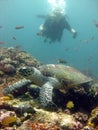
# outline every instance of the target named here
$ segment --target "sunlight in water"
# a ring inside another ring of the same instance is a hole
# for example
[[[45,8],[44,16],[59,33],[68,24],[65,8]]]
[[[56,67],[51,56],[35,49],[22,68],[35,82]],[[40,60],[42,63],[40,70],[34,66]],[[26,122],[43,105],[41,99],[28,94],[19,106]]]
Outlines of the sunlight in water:
[[[49,5],[50,4],[52,11],[54,11],[56,9],[60,10],[63,14],[64,12],[65,14],[66,2],[65,0],[48,0]]]

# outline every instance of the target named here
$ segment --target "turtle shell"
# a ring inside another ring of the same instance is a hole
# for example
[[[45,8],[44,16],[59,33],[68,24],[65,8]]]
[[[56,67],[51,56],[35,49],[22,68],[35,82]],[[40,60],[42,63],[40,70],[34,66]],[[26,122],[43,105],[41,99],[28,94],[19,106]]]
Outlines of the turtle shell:
[[[66,84],[64,85],[68,85],[72,86],[75,85],[75,86],[91,82],[93,80],[92,78],[85,75],[83,73],[76,69],[70,66],[59,64],[46,64],[48,65],[43,65],[39,67],[40,71],[44,74],[43,75],[47,76],[51,76],[57,78],[60,82],[62,81]]]

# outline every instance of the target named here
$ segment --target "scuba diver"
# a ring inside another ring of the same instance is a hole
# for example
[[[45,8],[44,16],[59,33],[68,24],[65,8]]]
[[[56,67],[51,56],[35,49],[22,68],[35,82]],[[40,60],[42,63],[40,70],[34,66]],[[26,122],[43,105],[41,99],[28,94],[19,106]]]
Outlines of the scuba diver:
[[[73,34],[73,38],[76,38],[77,34],[78,33],[74,30],[76,29],[71,28],[71,27],[67,20],[66,19],[66,15],[62,13],[62,12],[58,10],[54,10],[52,14],[45,16],[45,20],[44,24],[41,25],[39,29],[41,30],[37,33],[37,35],[45,37],[44,43],[45,42],[49,41],[48,40],[48,38],[50,43],[52,42],[59,41],[60,43],[63,33],[64,29],[65,29],[72,33]],[[41,15],[40,16],[41,18]]]

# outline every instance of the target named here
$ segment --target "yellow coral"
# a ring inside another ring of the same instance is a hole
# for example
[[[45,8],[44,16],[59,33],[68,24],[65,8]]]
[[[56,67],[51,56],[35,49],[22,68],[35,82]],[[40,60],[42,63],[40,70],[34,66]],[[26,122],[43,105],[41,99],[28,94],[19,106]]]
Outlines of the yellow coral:
[[[97,107],[93,109],[91,113],[91,116],[88,120],[87,125],[93,128],[97,127],[96,126],[96,123],[95,122],[98,118],[98,107]],[[95,120],[95,121],[94,122],[94,120]]]
[[[0,101],[9,101],[10,99],[10,97],[8,96],[2,96],[1,98],[0,96]]]
[[[66,105],[66,108],[70,109],[74,108],[74,104],[73,101],[68,101]]]
[[[1,123],[3,126],[8,126],[9,124],[13,123],[18,119],[14,116],[8,116],[4,118]]]
[[[90,119],[87,124],[89,126],[93,128],[95,127],[95,124],[93,123],[91,123]]]

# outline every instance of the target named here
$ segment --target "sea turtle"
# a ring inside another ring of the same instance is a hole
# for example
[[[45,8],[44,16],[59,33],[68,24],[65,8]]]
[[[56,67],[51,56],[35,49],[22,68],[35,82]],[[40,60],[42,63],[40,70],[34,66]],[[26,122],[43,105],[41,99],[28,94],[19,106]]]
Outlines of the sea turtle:
[[[66,65],[56,64],[48,64],[46,65],[42,65],[37,68],[33,67],[32,68],[30,67],[23,67],[19,69],[19,73],[25,77],[30,80],[35,84],[41,86],[40,95],[39,94],[41,104],[43,107],[54,106],[55,106],[55,105],[52,100],[53,89],[55,88],[61,90],[63,91],[61,92],[65,92],[67,91],[71,88],[76,88],[82,86],[80,85],[91,83],[93,81],[92,78],[88,77],[79,71],[75,69],[72,67]]]

